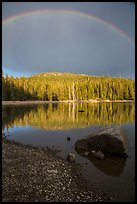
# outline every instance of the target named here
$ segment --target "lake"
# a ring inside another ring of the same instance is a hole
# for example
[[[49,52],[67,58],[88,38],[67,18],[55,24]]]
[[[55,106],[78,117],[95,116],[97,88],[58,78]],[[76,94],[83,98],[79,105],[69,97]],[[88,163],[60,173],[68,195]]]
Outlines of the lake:
[[[101,190],[110,194],[113,198],[113,200],[122,201],[135,201],[135,103],[116,103],[112,102],[108,103],[104,102],[102,103],[52,103],[29,105],[10,105],[2,107],[2,129],[6,138],[25,144],[30,144],[34,146],[39,146],[59,150],[57,154],[65,160],[69,152],[75,153],[77,163],[81,164],[81,168],[77,170],[88,182],[90,186],[97,191]],[[109,159],[100,161],[101,160],[93,161],[90,158],[81,156],[80,154],[75,151],[75,144],[77,140],[94,132],[106,125],[115,125],[120,124],[124,130],[128,143],[128,158],[124,159],[120,158],[110,157]],[[79,110],[84,110],[84,112],[79,112]],[[67,137],[71,137],[68,142]]]

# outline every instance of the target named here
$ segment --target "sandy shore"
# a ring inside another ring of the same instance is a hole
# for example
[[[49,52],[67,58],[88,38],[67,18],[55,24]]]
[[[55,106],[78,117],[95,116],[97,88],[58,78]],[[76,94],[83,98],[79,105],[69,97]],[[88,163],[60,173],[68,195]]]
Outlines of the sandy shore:
[[[39,104],[50,103],[52,102],[44,101],[2,101],[2,105],[27,105],[32,104],[30,105],[35,104]],[[54,102],[52,103],[56,103],[58,102]]]
[[[90,100],[76,101],[68,100],[66,101],[2,101],[2,105],[22,105],[37,104],[52,103],[68,103],[79,102],[86,103],[84,102],[88,103],[92,103],[105,102],[136,102],[132,100],[112,100],[114,101],[106,100],[99,100],[101,101],[97,100]]]
[[[57,156],[54,150],[40,148],[27,145],[23,145],[12,141],[8,141],[7,139],[3,139],[2,142],[2,201],[5,202],[17,202],[15,201],[24,202],[28,201],[35,202],[33,201],[46,202],[51,202],[49,201],[58,202],[84,201],[93,202],[109,201],[112,199],[105,193],[96,193],[92,191],[92,190],[77,172],[77,168],[80,168],[78,163],[71,163],[66,160],[64,160]]]

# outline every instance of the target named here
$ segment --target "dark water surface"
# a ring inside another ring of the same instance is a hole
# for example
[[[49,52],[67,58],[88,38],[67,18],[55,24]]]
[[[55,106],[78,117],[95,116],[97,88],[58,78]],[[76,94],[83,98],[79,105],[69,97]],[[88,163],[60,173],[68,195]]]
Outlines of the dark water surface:
[[[58,154],[65,159],[69,152],[75,153],[77,162],[81,164],[81,169],[78,170],[93,188],[97,191],[101,190],[108,193],[113,197],[115,194],[115,200],[120,201],[135,201],[135,115],[135,103],[61,103],[51,104],[7,106],[3,106],[2,111],[2,130],[8,139],[17,141],[26,144],[31,144],[35,146],[41,146],[47,148],[47,147],[60,150]],[[109,125],[114,125],[119,124],[123,127],[128,143],[128,158],[126,159],[111,157],[101,161],[99,160],[90,160],[90,158],[82,156],[75,151],[75,144],[77,140],[94,132],[104,126]],[[66,137],[71,137],[69,142]],[[84,110],[84,112],[79,112],[79,110]]]

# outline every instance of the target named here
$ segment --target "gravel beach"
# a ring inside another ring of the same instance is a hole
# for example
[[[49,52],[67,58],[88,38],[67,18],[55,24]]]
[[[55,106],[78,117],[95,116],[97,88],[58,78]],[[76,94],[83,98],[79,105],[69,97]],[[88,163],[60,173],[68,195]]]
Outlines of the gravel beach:
[[[91,188],[88,185],[77,172],[77,168],[79,168],[79,164],[74,162],[72,163],[66,160],[61,159],[60,157],[56,155],[56,150],[47,149],[20,144],[16,142],[7,140],[8,139],[3,138],[2,143],[2,201],[5,202],[28,202],[26,201],[35,202],[85,202],[100,202],[105,201],[110,202],[111,198],[107,194],[102,192],[98,193],[93,192]]]

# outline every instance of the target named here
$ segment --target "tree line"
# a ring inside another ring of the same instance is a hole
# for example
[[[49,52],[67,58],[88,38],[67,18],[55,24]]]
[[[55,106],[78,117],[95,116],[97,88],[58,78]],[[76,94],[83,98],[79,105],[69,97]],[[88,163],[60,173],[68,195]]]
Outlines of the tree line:
[[[2,72],[2,100],[22,100],[20,101],[29,100],[40,100],[53,101],[76,100],[87,100],[91,99],[112,100],[135,100],[135,81],[131,79],[123,78],[116,78],[108,76],[92,76],[81,74],[59,73],[44,73],[36,75],[29,77],[16,77],[10,76],[10,77],[6,74],[5,78]]]

